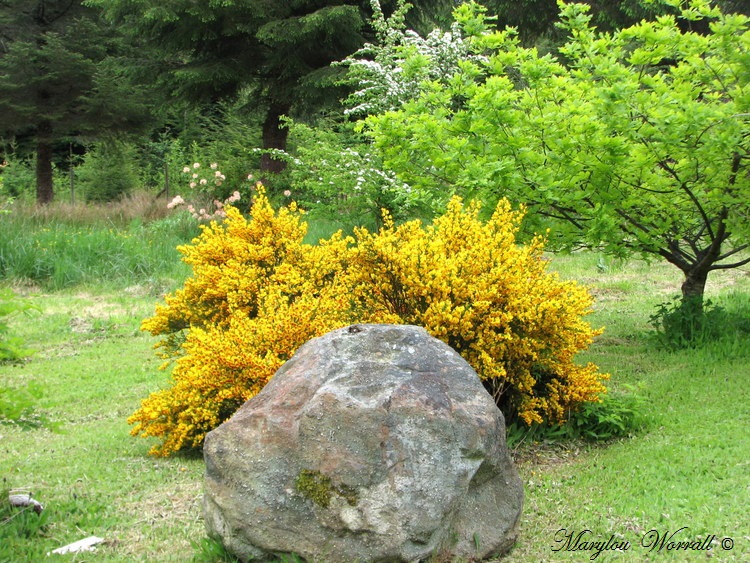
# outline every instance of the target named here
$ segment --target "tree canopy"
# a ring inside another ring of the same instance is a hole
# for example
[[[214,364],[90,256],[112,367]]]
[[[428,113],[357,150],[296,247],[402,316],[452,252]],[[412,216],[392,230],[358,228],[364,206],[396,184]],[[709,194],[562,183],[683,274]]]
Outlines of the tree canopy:
[[[253,109],[261,108],[263,115],[262,133],[264,149],[286,149],[287,131],[280,120],[283,115],[304,115],[339,100],[346,91],[337,83],[343,72],[329,64],[358,50],[370,32],[367,22],[372,13],[371,0],[230,0],[199,2],[191,0],[175,0],[167,4],[156,0],[90,0],[89,4],[99,7],[107,18],[134,37],[145,38],[162,51],[161,62],[148,61],[151,81],[155,78],[176,98],[207,102],[237,98],[241,94]],[[435,2],[414,2],[413,22],[425,27],[448,18],[453,6],[450,0]],[[261,170],[275,172],[284,168],[284,161],[275,159],[270,152],[261,159]]]
[[[467,40],[483,59],[464,62],[450,79],[428,83],[422,94],[399,110],[368,118],[369,133],[387,165],[403,179],[441,203],[457,192],[493,201],[502,196],[531,207],[532,215],[546,218],[551,240],[564,247],[600,247],[620,257],[634,252],[667,260],[684,273],[683,299],[702,298],[709,271],[746,265],[750,220],[750,25],[747,16],[722,13],[701,0],[681,4],[681,19],[711,22],[707,33],[685,31],[674,15],[666,15],[609,34],[595,31],[586,5],[560,3],[563,27],[570,36],[558,59],[521,46],[514,31],[491,32],[477,4],[463,5],[456,13],[465,30],[475,30]]]
[[[98,137],[105,131],[125,130],[134,128],[145,120],[144,105],[133,101],[138,92],[126,79],[117,60],[117,45],[112,33],[97,21],[95,12],[79,1],[23,0],[12,6],[0,5],[0,81],[0,137],[16,137],[33,139],[37,158],[37,201],[47,203],[53,199],[52,166],[54,144],[64,138]]]
[[[524,45],[543,45],[547,48],[553,48],[565,40],[565,35],[556,26],[559,20],[559,9],[556,0],[484,0],[481,4],[488,8],[488,12],[496,16],[499,27],[516,27],[519,38]],[[613,31],[634,25],[644,19],[652,20],[661,15],[668,14],[679,15],[679,10],[673,2],[660,0],[583,0],[590,8],[591,24],[601,31]],[[745,0],[713,0],[712,3],[728,13],[741,12],[750,15],[750,4]],[[706,30],[700,21],[693,20],[684,20],[678,23],[683,29]]]

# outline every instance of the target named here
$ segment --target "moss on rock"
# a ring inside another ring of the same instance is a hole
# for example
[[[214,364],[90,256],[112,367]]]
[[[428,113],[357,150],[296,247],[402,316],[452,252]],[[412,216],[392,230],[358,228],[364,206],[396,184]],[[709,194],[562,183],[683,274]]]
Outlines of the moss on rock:
[[[321,472],[307,469],[302,469],[295,482],[295,486],[298,492],[318,505],[328,509],[333,493],[345,499],[350,506],[356,505],[358,499],[357,494],[355,489],[345,484],[334,484],[330,478]]]

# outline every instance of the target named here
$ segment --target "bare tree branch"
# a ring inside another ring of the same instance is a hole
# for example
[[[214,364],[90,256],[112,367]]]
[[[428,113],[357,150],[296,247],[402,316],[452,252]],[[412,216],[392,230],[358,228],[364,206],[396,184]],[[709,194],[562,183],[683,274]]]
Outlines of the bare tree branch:
[[[750,256],[749,258],[734,263],[726,264],[715,264],[711,266],[710,270],[730,269],[740,267],[745,265],[750,264]]]

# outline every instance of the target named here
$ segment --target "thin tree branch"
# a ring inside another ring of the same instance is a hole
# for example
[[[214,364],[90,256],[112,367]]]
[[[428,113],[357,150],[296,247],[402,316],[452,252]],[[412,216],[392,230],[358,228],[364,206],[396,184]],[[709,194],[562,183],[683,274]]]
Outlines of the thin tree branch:
[[[750,244],[744,244],[722,255],[717,258],[717,261],[720,261],[749,248],[750,248]]]
[[[750,264],[750,257],[748,258],[734,263],[726,264],[718,264],[712,265],[710,269],[712,270],[727,269],[731,269],[739,267]]]
[[[614,209],[617,214],[639,230],[645,233],[650,234],[651,232],[648,227],[642,224],[634,218],[621,209]]]
[[[686,193],[701,216],[708,230],[709,236],[712,241],[715,237],[709,217],[703,208],[700,202],[693,192],[688,187],[686,182],[682,181],[677,173],[665,160],[661,160],[656,164],[661,168],[670,174],[680,185],[680,189]]]

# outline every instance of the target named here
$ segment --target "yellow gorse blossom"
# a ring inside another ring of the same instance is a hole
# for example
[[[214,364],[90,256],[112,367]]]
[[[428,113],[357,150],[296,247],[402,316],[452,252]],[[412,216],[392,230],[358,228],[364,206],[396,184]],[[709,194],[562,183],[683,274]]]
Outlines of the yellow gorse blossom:
[[[236,208],[228,207],[225,221],[204,226],[201,236],[179,249],[194,272],[181,289],[168,296],[141,328],[163,338],[157,345],[165,359],[174,359],[172,387],[151,394],[129,419],[133,435],[154,436],[162,440],[151,452],[159,456],[200,445],[206,433],[231,416],[242,403],[259,392],[272,375],[306,340],[354,322],[417,324],[453,347],[472,365],[507,416],[528,422],[559,422],[582,402],[595,401],[605,389],[596,365],[575,365],[574,355],[587,347],[598,332],[582,319],[590,310],[592,299],[587,290],[574,282],[562,281],[547,269],[541,237],[522,247],[514,239],[523,215],[503,200],[486,223],[478,219],[479,205],[465,205],[454,197],[444,215],[425,228],[416,220],[397,227],[386,214],[383,228],[377,233],[357,229],[354,239],[337,234],[315,246],[302,243],[307,227],[293,204],[276,212],[260,189],[247,220]]]
[[[501,201],[487,223],[479,220],[479,205],[464,206],[459,198],[453,198],[444,215],[425,228],[415,221],[396,227],[386,216],[385,227],[375,235],[361,229],[357,234],[355,268],[370,290],[361,294],[363,310],[371,312],[375,321],[384,312],[393,315],[402,323],[424,326],[431,334],[452,346],[472,365],[507,416],[528,422],[562,422],[569,411],[584,401],[595,401],[605,389],[601,381],[607,378],[592,364],[581,366],[574,364],[575,353],[587,348],[597,333],[582,319],[590,310],[592,299],[587,290],[573,281],[561,281],[555,273],[547,271],[548,262],[543,257],[543,238],[537,237],[527,246],[516,245],[515,238],[523,212],[513,213],[507,201]]]

